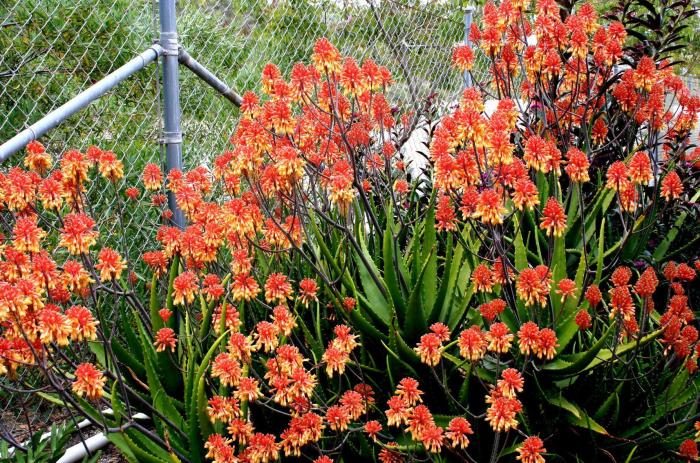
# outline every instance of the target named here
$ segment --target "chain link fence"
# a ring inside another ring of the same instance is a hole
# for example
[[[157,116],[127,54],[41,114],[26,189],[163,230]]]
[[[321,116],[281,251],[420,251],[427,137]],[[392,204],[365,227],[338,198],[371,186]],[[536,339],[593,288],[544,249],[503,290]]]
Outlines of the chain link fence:
[[[450,67],[452,48],[465,38],[465,9],[449,1],[405,0],[180,0],[177,4],[177,26],[181,44],[192,56],[239,93],[259,90],[260,73],[267,62],[276,63],[286,77],[296,61],[309,61],[314,42],[324,35],[344,53],[360,61],[368,56],[391,70],[396,83],[391,94],[396,104],[412,103],[435,93],[443,104],[456,99],[464,85],[463,78]],[[155,42],[159,35],[158,0],[1,0],[0,13],[0,144],[110,73]],[[125,165],[125,177],[118,189],[137,184],[142,167],[149,162],[163,162],[164,150],[159,142],[163,127],[160,64],[148,66],[40,139],[56,160],[68,149],[86,150],[91,144],[116,152]],[[206,162],[224,150],[239,116],[236,108],[183,67],[180,76],[184,166],[188,168]],[[127,206],[124,224],[119,224],[114,192],[104,193],[111,185],[96,181],[89,192],[104,235],[129,236],[116,245],[135,262],[152,244],[151,227],[142,227],[144,221],[159,220],[155,209],[147,216],[131,214]],[[46,404],[25,401],[23,394],[9,394],[0,387],[0,434],[22,442],[33,431],[59,419]],[[2,165],[3,170],[20,163],[21,155]],[[24,384],[33,384],[28,376]],[[11,230],[1,230],[7,237]]]
[[[309,59],[315,40],[325,35],[344,53],[359,60],[370,57],[392,70],[396,83],[392,95],[398,105],[436,93],[442,101],[451,101],[463,86],[462,77],[450,67],[451,48],[465,37],[465,10],[450,2],[405,0],[181,0],[177,6],[179,40],[189,53],[239,93],[258,88],[263,65],[273,61],[286,76],[295,62]],[[4,0],[0,5],[0,95],[0,143],[7,139],[126,62],[158,39],[158,0]],[[158,66],[149,66],[41,139],[51,153],[58,156],[68,148],[86,149],[91,143],[116,152],[125,162],[126,182],[133,182],[145,163],[163,158],[159,140],[162,125]],[[237,109],[185,69],[180,72],[184,164],[190,168],[223,151],[237,120]],[[140,235],[139,223],[128,223],[136,244],[146,243],[148,237]],[[107,211],[115,205],[104,204]]]

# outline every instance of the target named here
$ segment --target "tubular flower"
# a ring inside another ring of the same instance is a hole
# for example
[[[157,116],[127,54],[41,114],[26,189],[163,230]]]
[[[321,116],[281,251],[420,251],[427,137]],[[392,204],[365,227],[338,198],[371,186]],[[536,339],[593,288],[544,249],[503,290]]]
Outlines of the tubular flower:
[[[421,435],[421,440],[425,448],[428,452],[435,453],[439,453],[442,447],[444,438],[443,433],[443,428],[440,427],[433,424],[429,426],[422,430]]]
[[[17,219],[13,228],[13,244],[16,250],[21,252],[36,253],[40,252],[42,239],[46,236],[46,232],[38,226],[36,216],[30,216]]]
[[[379,459],[381,463],[404,463],[405,460],[403,455],[398,449],[398,444],[395,442],[390,442],[387,446],[380,451],[379,455]]]
[[[519,339],[519,346],[520,352],[524,355],[529,355],[534,352],[536,352],[539,340],[539,327],[533,322],[530,321],[523,324],[517,334]]]
[[[123,177],[123,164],[112,151],[103,151],[99,157],[98,164],[98,168],[101,174],[110,181],[115,182]]]
[[[508,368],[502,372],[501,377],[497,383],[497,387],[502,395],[508,397],[514,397],[517,392],[522,392],[524,383],[522,375],[515,368]]]
[[[631,181],[636,184],[648,184],[653,178],[651,163],[649,156],[646,152],[637,152],[632,158],[629,163],[628,170],[628,174]]]
[[[487,350],[488,342],[486,335],[478,326],[472,325],[471,327],[461,332],[458,341],[459,350],[462,357],[473,362],[483,358]]]
[[[628,178],[627,168],[624,163],[620,161],[616,161],[608,168],[606,176],[607,180],[606,184],[606,188],[612,189],[615,191],[619,191],[628,182]]]
[[[351,421],[351,418],[347,411],[342,407],[338,405],[334,405],[329,407],[326,413],[326,420],[328,423],[330,429],[336,431],[343,431],[347,430],[348,426]]]
[[[545,358],[549,360],[553,359],[556,353],[556,347],[558,347],[556,332],[549,328],[544,328],[539,331],[535,352],[535,353],[539,359]]]
[[[317,294],[318,286],[315,280],[309,278],[305,278],[299,282],[299,290],[298,297],[306,308],[310,302],[314,301],[318,301]]]
[[[63,266],[63,274],[67,289],[74,293],[80,293],[92,283],[94,282],[83,266],[78,262],[74,260],[67,260]]]
[[[45,147],[40,142],[33,140],[26,146],[27,154],[24,159],[24,166],[28,169],[33,170],[43,177],[52,165],[52,157],[45,151]]]
[[[538,437],[534,436],[530,436],[525,439],[520,447],[517,448],[518,456],[515,458],[523,463],[544,463],[545,461],[541,454],[547,452],[543,445],[543,441]]]
[[[633,300],[628,287],[626,286],[619,286],[611,289],[610,294],[610,303],[611,309],[610,314],[610,318],[614,318],[617,314],[621,315],[623,320],[627,321],[633,319],[635,316],[635,309]]]
[[[507,304],[504,300],[500,299],[495,299],[479,306],[479,310],[483,318],[491,322],[499,315],[505,310]]]
[[[199,289],[197,276],[192,271],[186,271],[177,276],[173,281],[173,304],[180,305],[190,304],[194,301],[196,293]]]
[[[69,336],[71,332],[71,327],[70,323],[64,315],[59,310],[59,308],[49,303],[46,307],[39,311],[37,316],[38,322],[38,331],[40,334],[40,339],[43,344],[49,344],[53,342],[60,346],[65,346],[69,344]]]
[[[246,301],[253,299],[260,292],[260,288],[254,278],[247,273],[241,273],[235,277],[232,286],[233,290],[232,294],[235,301],[245,300]]]
[[[389,409],[385,411],[387,418],[388,426],[398,426],[407,423],[409,417],[410,409],[409,405],[406,400],[399,396],[393,396],[386,402]]]
[[[503,216],[506,211],[500,194],[496,191],[492,189],[486,189],[481,192],[478,198],[476,209],[474,213],[474,218],[479,218],[484,224],[497,225],[503,223]]]
[[[64,218],[64,225],[61,230],[60,245],[66,248],[70,254],[74,255],[87,253],[90,247],[96,243],[98,232],[93,229],[95,223],[93,219],[86,215],[81,213],[67,214]]]
[[[105,247],[100,250],[98,257],[98,262],[95,266],[96,269],[100,271],[100,279],[104,282],[119,278],[122,272],[126,267],[126,263],[116,251],[108,247]]]
[[[85,306],[73,306],[66,310],[65,314],[71,330],[71,338],[75,341],[80,341],[84,340],[93,341],[97,338],[96,328],[99,322],[95,320],[91,312]]]
[[[487,396],[487,402],[491,404],[486,413],[486,420],[495,432],[504,432],[517,427],[518,423],[516,419],[517,413],[521,412],[522,406],[519,400],[513,397],[506,397],[500,394],[497,389],[493,389],[490,396]]]
[[[177,341],[174,330],[165,326],[157,331],[154,344],[157,352],[162,352],[169,348],[171,352],[174,352]]]
[[[167,271],[168,264],[168,260],[163,251],[152,251],[150,252],[143,252],[142,258],[148,267],[152,269],[157,278],[159,277]]]
[[[498,353],[506,353],[510,349],[514,336],[504,323],[499,322],[491,325],[490,329],[486,334],[486,339],[488,342],[488,350]]]
[[[514,186],[514,190],[512,196],[513,203],[518,210],[528,209],[528,210],[540,204],[539,197],[539,193],[537,188],[533,182],[526,178],[522,178],[517,180]]]
[[[673,199],[678,199],[682,195],[683,191],[683,186],[680,178],[676,172],[672,171],[667,175],[663,178],[661,185],[661,194],[667,201],[671,201]]]
[[[587,156],[583,152],[575,148],[571,148],[567,154],[568,159],[568,163],[565,170],[573,182],[581,183],[588,182],[590,179],[588,172],[589,166],[590,165]]]
[[[573,280],[566,278],[559,281],[558,288],[555,293],[561,295],[561,302],[563,303],[567,298],[576,296],[576,284]]]
[[[530,268],[522,270],[516,282],[516,288],[518,297],[524,301],[526,306],[535,305],[544,305],[549,294],[551,282],[551,273],[546,266],[541,265],[533,269]]]
[[[541,229],[546,230],[547,236],[561,237],[566,228],[567,218],[561,205],[554,197],[549,197],[542,211],[543,217],[540,226]]]
[[[602,300],[602,295],[597,285],[593,284],[587,288],[585,292],[584,296],[588,303],[591,308],[595,308]]]
[[[162,185],[163,181],[163,174],[160,168],[156,164],[148,163],[144,168],[142,179],[145,189],[150,191],[154,191],[160,189]]]
[[[698,444],[691,439],[686,439],[680,444],[679,448],[679,452],[680,456],[684,458],[688,461],[698,461],[699,454],[698,449]]]
[[[591,315],[584,309],[580,309],[577,313],[575,317],[575,322],[577,326],[578,326],[580,330],[588,330],[591,326]]]
[[[76,368],[75,375],[75,380],[72,384],[72,389],[74,393],[80,397],[86,396],[90,400],[94,401],[100,399],[104,394],[104,386],[107,380],[101,371],[97,370],[93,364],[89,363],[82,363]]]
[[[325,38],[321,38],[314,45],[312,57],[313,62],[318,72],[331,74],[340,72],[341,66],[341,56],[339,51]]]
[[[456,47],[453,51],[452,58],[452,63],[459,71],[463,72],[470,71],[472,68],[474,60],[474,53],[470,46],[466,45],[461,45]]]
[[[250,438],[247,449],[246,449],[248,457],[252,463],[265,463],[279,459],[279,452],[280,444],[275,441],[275,436],[271,434],[254,433]]]
[[[223,386],[237,386],[241,378],[242,372],[241,366],[238,360],[236,360],[231,354],[223,352],[219,354],[212,363],[211,372],[211,376],[214,378],[218,378]]]
[[[286,300],[292,297],[292,285],[287,281],[287,277],[285,275],[278,273],[274,273],[269,275],[264,287],[265,291],[265,297],[267,302],[271,302],[286,303]]]
[[[346,365],[349,360],[349,353],[334,346],[329,346],[323,354],[323,360],[326,364],[326,372],[329,377],[332,377],[336,371],[340,375],[344,374]]]
[[[471,279],[476,291],[492,292],[493,282],[492,273],[486,264],[480,263],[474,270],[472,273]]]
[[[453,231],[457,229],[457,226],[455,222],[456,214],[450,200],[449,196],[443,195],[439,198],[435,213],[436,223],[436,229],[439,231]]]
[[[396,395],[404,399],[408,404],[412,406],[418,403],[422,402],[421,394],[422,396],[423,392],[419,389],[419,385],[418,381],[413,378],[407,378],[402,379],[399,383],[396,390]]]
[[[644,298],[648,298],[652,296],[656,290],[659,282],[655,272],[652,267],[648,267],[642,274],[639,278],[635,286],[635,291],[640,297]]]
[[[216,423],[218,421],[223,423],[227,423],[236,418],[240,415],[240,408],[237,399],[217,395],[210,398],[208,401],[207,413],[212,423]]]
[[[445,437],[451,441],[451,445],[456,448],[458,447],[462,449],[467,448],[470,442],[468,436],[474,433],[470,424],[464,417],[456,417],[451,420],[448,425]]]
[[[262,321],[257,324],[253,335],[255,340],[254,348],[257,349],[263,348],[266,353],[274,350],[278,345],[280,332],[278,328],[275,324],[266,321]]]
[[[377,437],[378,433],[382,431],[383,427],[377,420],[372,420],[365,423],[363,427],[363,431],[375,442],[377,442]]]
[[[625,286],[628,285],[630,280],[632,276],[632,272],[630,268],[626,266],[618,266],[613,272],[611,276],[611,281],[615,287]]]
[[[442,353],[442,343],[440,337],[434,333],[429,333],[421,336],[418,346],[414,349],[419,355],[422,362],[430,366],[436,366],[440,361]]]

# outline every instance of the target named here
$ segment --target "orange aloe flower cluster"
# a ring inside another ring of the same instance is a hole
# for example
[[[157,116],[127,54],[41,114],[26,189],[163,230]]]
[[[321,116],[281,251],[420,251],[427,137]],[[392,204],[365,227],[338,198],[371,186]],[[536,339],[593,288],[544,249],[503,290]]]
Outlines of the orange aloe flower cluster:
[[[111,183],[119,180],[123,174],[122,163],[111,153],[92,146],[86,155],[75,150],[66,152],[57,164],[39,141],[28,144],[24,164],[28,171],[15,166],[0,174],[0,204],[11,225],[11,235],[3,238],[0,247],[0,374],[13,378],[19,374],[18,370],[31,367],[45,371],[54,367],[59,350],[75,342],[94,341],[98,339],[99,322],[92,311],[91,291],[97,282],[108,282],[120,276],[125,264],[114,250],[104,247],[99,256],[91,255],[99,237],[94,219],[86,213],[83,194],[89,171],[94,168]],[[74,371],[72,389],[77,395],[96,400],[102,397],[106,378],[92,363],[82,363]],[[53,213],[64,210],[60,223],[54,224],[44,216],[44,212]],[[50,242],[58,245],[59,252],[54,252]]]

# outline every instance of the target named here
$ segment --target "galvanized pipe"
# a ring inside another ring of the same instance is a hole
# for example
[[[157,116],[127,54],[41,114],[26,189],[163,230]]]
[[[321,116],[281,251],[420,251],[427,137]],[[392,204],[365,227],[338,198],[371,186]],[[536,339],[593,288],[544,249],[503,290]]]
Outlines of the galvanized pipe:
[[[466,7],[464,18],[465,32],[465,44],[471,46],[469,37],[473,18],[473,14],[475,7],[471,5]],[[470,87],[473,85],[472,81],[472,77],[470,71],[465,71],[464,74],[465,87]]]
[[[40,137],[63,122],[69,117],[76,113],[149,64],[157,59],[163,52],[163,48],[157,44],[150,47],[90,87],[40,119],[8,140],[0,146],[0,162],[4,161],[14,154],[22,149],[30,142]]]
[[[242,103],[242,97],[209,70],[190,55],[184,48],[180,47],[179,52],[179,62],[190,70],[201,79],[217,91],[228,100],[235,105],[240,107]]]
[[[182,134],[180,125],[181,117],[181,112],[179,96],[179,63],[178,59],[179,49],[176,21],[176,0],[159,0],[160,36],[160,44],[163,48],[162,62],[163,100],[163,109],[164,131],[162,139],[166,152],[166,169],[168,173],[174,169],[182,170]],[[171,223],[182,229],[185,225],[184,214],[177,204],[174,192],[168,191],[168,205],[172,213]]]

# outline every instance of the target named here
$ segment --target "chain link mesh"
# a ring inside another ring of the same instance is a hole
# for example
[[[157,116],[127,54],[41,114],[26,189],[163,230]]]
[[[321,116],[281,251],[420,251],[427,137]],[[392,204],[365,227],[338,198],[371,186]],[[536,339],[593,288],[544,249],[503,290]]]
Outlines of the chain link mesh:
[[[181,0],[177,3],[178,31],[181,44],[194,57],[240,94],[247,90],[258,91],[261,72],[267,62],[276,63],[286,77],[296,61],[308,61],[315,41],[324,35],[345,54],[359,60],[370,57],[391,70],[396,83],[391,94],[396,104],[411,104],[435,93],[442,102],[454,101],[464,85],[463,78],[450,67],[451,49],[465,38],[465,10],[447,1],[405,0]],[[158,39],[158,0],[3,0],[0,4],[0,113],[0,143],[6,140],[113,71]],[[114,151],[125,164],[125,179],[117,188],[122,195],[125,186],[135,185],[146,162],[163,162],[163,151],[159,143],[162,127],[159,69],[158,64],[147,67],[40,139],[55,158],[68,149],[86,150],[92,144]],[[183,156],[187,167],[205,163],[224,149],[237,121],[238,110],[185,68],[181,68],[180,91],[184,139]],[[129,237],[112,244],[134,261],[153,244],[149,227],[141,227],[144,220],[158,220],[155,209],[148,218],[132,215],[127,203],[115,200],[114,187],[101,180],[92,184],[89,191],[104,236]],[[51,421],[52,409],[37,401],[27,402],[22,394],[10,394],[0,387],[1,418],[0,434],[13,436],[18,442],[28,439],[29,433]],[[20,162],[18,157],[7,162],[3,169]],[[123,214],[124,224],[117,220]]]

